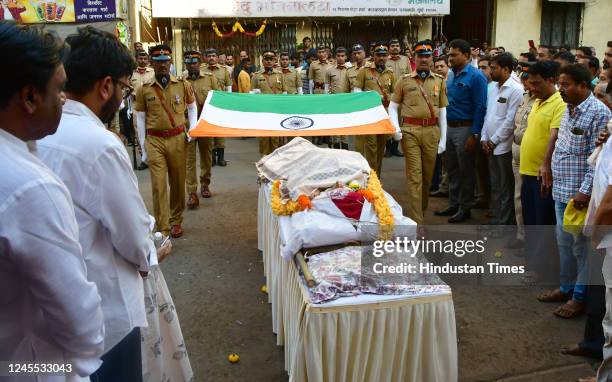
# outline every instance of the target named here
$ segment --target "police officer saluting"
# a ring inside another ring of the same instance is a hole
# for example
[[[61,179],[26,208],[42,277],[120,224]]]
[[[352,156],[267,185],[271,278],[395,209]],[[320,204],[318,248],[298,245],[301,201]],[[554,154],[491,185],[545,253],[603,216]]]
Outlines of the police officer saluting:
[[[424,224],[424,213],[428,203],[429,189],[434,171],[437,154],[444,152],[446,141],[446,107],[448,103],[444,78],[430,71],[433,58],[433,49],[431,41],[427,40],[417,43],[414,49],[416,56],[416,71],[410,74],[403,75],[396,84],[392,100],[389,107],[389,113],[391,121],[396,128],[395,141],[401,140],[404,153],[408,193],[406,214],[419,225]]]
[[[189,126],[192,130],[197,124],[197,109],[192,87],[187,81],[178,79],[170,74],[171,56],[172,51],[169,46],[163,44],[152,47],[150,51],[155,78],[141,87],[136,94],[135,107],[137,123],[146,126],[145,148],[148,154],[153,196],[154,212],[158,231],[176,238],[182,236],[183,230],[181,226],[185,204],[186,149],[185,126],[185,110],[188,111]],[[168,196],[167,183],[171,188]]]
[[[251,81],[251,89],[250,93],[257,94],[287,94],[283,73],[279,70],[274,68],[275,54],[272,50],[265,50],[262,55],[263,69],[255,73],[254,74]],[[281,137],[264,137],[259,139],[259,150],[261,155],[264,156],[270,154],[280,146]]]
[[[209,187],[211,180],[212,154],[213,142],[211,138],[196,138],[187,144],[186,171],[186,177],[188,198],[187,205],[188,209],[193,209],[199,206],[199,200],[197,192],[197,181],[196,148],[200,153],[200,172],[201,196],[204,198],[211,198],[211,193]],[[219,89],[217,82],[213,75],[213,73],[207,70],[201,71],[202,56],[200,52],[193,50],[184,53],[184,62],[187,68],[188,72],[186,79],[192,86],[197,106],[197,115],[200,115],[205,101],[209,91]]]
[[[388,108],[396,80],[392,71],[385,66],[388,58],[388,48],[382,44],[374,48],[374,57],[370,66],[364,66],[358,73],[354,86],[353,92],[370,91],[375,91],[379,93],[384,107]],[[355,142],[356,150],[364,156],[372,169],[376,170],[379,175],[381,171],[383,158],[387,136],[381,134],[379,135],[358,135]]]

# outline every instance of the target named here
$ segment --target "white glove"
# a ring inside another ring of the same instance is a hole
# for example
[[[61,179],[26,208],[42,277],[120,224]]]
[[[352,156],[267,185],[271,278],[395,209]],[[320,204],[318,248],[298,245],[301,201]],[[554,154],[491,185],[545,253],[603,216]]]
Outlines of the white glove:
[[[254,89],[249,92],[252,94],[260,94],[261,92],[261,90],[259,89]]]
[[[401,141],[402,137],[402,133],[398,122],[398,112],[399,106],[398,104],[394,102],[390,102],[390,104],[388,108],[388,112],[391,123],[395,128],[395,132],[392,138],[396,141]]]
[[[438,154],[440,154],[444,153],[446,149],[447,131],[447,129],[446,108],[440,108],[439,111],[439,125],[441,133],[440,139],[438,147]]]

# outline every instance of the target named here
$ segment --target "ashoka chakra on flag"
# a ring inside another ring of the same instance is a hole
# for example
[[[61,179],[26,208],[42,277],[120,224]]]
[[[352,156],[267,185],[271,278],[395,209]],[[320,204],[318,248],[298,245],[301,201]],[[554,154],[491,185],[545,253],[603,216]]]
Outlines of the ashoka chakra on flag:
[[[208,94],[198,125],[189,133],[193,137],[241,137],[347,135],[382,134],[393,134],[395,130],[391,124],[388,114],[382,105],[380,96],[375,92],[370,92],[324,95],[278,95],[231,93],[212,91]]]

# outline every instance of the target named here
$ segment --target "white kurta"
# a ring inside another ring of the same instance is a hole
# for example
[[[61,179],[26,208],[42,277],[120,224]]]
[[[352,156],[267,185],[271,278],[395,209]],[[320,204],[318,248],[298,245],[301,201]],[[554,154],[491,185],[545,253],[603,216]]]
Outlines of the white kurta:
[[[38,146],[39,156],[62,180],[70,191],[75,207],[79,231],[79,240],[82,246],[89,279],[95,282],[102,298],[105,326],[105,352],[113,347],[136,327],[147,326],[144,304],[143,282],[137,270],[148,271],[148,256],[156,251],[150,234],[148,213],[138,189],[137,181],[126,150],[118,138],[107,130],[98,117],[84,104],[67,99],[57,133],[40,140]]]
[[[100,366],[104,335],[102,311],[100,307],[100,298],[94,283],[87,281],[86,270],[78,240],[78,230],[70,195],[63,183],[36,157],[31,153],[27,144],[0,128],[0,172],[2,179],[0,186],[0,292],[0,360],[7,361],[34,362],[39,361],[71,362],[74,370],[84,377],[92,373]],[[19,382],[30,381],[61,381],[78,379],[75,374],[68,376],[16,378]]]

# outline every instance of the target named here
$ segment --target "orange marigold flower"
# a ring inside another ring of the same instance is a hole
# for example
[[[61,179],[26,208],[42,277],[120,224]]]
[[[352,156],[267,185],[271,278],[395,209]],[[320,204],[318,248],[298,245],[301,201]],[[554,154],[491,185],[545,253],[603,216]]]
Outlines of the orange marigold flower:
[[[357,193],[361,194],[368,202],[373,203],[374,199],[375,201],[375,196],[372,191],[371,191],[367,189],[360,189],[362,190],[358,190]]]
[[[307,196],[303,194],[299,196],[297,200],[298,203],[301,208],[301,210],[310,209],[312,208],[312,204],[311,201],[308,196]]]

